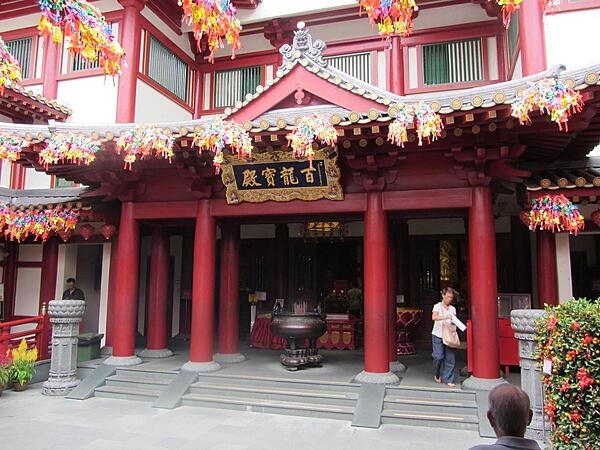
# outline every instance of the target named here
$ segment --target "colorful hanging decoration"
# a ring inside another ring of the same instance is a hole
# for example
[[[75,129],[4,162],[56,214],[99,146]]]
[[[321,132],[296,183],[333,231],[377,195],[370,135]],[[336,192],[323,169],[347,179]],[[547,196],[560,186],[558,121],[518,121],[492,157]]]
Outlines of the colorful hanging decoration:
[[[3,95],[5,87],[13,84],[19,87],[22,81],[22,77],[20,65],[16,58],[11,54],[0,36],[0,96]]]
[[[295,158],[308,158],[310,167],[312,168],[312,162],[315,156],[315,151],[312,144],[315,140],[327,146],[334,146],[337,142],[337,131],[329,119],[322,115],[316,113],[311,116],[301,118],[291,133],[286,136],[288,140],[288,145],[292,150]]]
[[[113,235],[115,234],[116,230],[116,226],[112,224],[104,224],[100,227],[101,233],[106,240],[110,240]]]
[[[25,148],[29,146],[29,142],[21,138],[17,135],[10,133],[4,132],[0,132],[0,161],[5,159],[13,162],[19,159],[21,151]]]
[[[502,13],[503,23],[506,29],[508,29],[510,24],[511,17],[520,7],[524,0],[496,0],[498,5],[502,8]],[[543,8],[544,14],[551,13],[555,12],[560,6],[563,0],[538,0]],[[529,1],[536,1],[534,0],[526,0]]]
[[[412,17],[414,13],[418,8],[415,0],[359,0],[360,12],[365,11],[371,23],[377,26],[379,35],[388,40],[394,35],[405,36],[409,35],[412,31]]]
[[[114,36],[111,26],[107,23],[99,9],[84,0],[39,0],[42,15],[38,28],[41,35],[51,39],[56,44],[63,42],[63,35],[69,38],[68,51],[90,61],[99,61],[99,66],[103,69],[105,74],[114,76],[120,74],[124,65],[124,50]]]
[[[207,47],[209,52],[209,62],[214,62],[214,51],[224,47],[223,42],[223,38],[232,47],[232,58],[235,58],[235,51],[241,49],[240,36],[242,26],[236,16],[237,12],[231,0],[179,0],[178,4],[182,7],[184,14],[184,18],[188,24],[193,25],[193,33],[197,43],[198,49],[202,51]]]
[[[83,238],[86,241],[90,239],[95,233],[95,227],[89,223],[85,223],[79,227],[79,233]]]
[[[404,143],[408,141],[408,136],[407,129],[413,125],[417,133],[418,143],[421,147],[425,139],[429,143],[436,140],[441,134],[444,127],[441,117],[427,104],[422,101],[417,104],[406,104],[398,110],[395,121],[389,125],[388,138],[389,141],[399,146],[404,147]]]
[[[577,207],[563,195],[558,195],[546,195],[531,201],[531,209],[529,213],[529,229],[534,231],[538,228],[541,230],[548,230],[554,232],[567,231],[571,234],[576,234],[584,228],[584,218]]]
[[[13,209],[4,204],[0,204],[0,229],[7,239],[21,241],[31,235],[36,240],[40,239],[44,241],[54,233],[58,234],[62,237],[70,233],[75,227],[79,218],[79,212],[75,210],[63,208],[61,204],[53,208],[45,208]]]
[[[224,156],[223,151],[226,145],[230,147],[232,153],[237,153],[240,158],[252,156],[252,140],[247,131],[235,121],[223,121],[219,119],[207,127],[195,132],[192,145],[199,147],[200,151],[205,150],[210,151],[214,153],[213,165],[217,174],[220,172],[220,168],[224,161]]]
[[[46,147],[39,153],[39,161],[46,169],[51,165],[68,162],[76,164],[83,164],[88,165],[95,160],[96,154],[100,149],[100,143],[82,134],[75,134],[70,132],[68,133],[57,133],[51,137]]]
[[[146,125],[138,124],[120,136],[115,145],[115,151],[119,154],[124,153],[124,169],[131,170],[132,164],[136,161],[138,156],[142,159],[153,155],[153,150],[156,158],[162,158],[166,159],[170,162],[175,153],[173,152],[174,138],[170,130],[159,128],[153,125]]]
[[[568,126],[567,122],[572,115],[581,111],[584,104],[581,94],[555,78],[544,78],[533,83],[519,95],[516,98],[512,105],[512,116],[517,118],[521,124],[527,124],[531,123],[530,114],[533,110],[539,110],[541,114],[545,113],[550,114],[551,120],[557,123],[560,130],[568,131]]]

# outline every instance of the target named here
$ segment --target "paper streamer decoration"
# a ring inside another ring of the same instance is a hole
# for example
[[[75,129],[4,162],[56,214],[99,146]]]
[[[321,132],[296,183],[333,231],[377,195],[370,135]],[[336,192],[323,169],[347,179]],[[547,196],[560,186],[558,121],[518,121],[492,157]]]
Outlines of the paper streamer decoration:
[[[96,153],[100,150],[100,143],[82,134],[66,133],[57,133],[51,137],[46,147],[39,153],[39,161],[46,169],[51,165],[68,162],[76,164],[83,164],[88,165],[94,161],[96,157]]]
[[[20,65],[16,58],[11,54],[0,36],[0,96],[2,96],[6,86],[15,85],[20,86],[22,81],[22,77]]]
[[[337,142],[337,131],[329,119],[319,113],[308,117],[302,117],[291,133],[286,136],[288,140],[288,145],[292,150],[295,158],[308,158],[310,167],[312,168],[312,161],[314,160],[315,152],[313,148],[313,142],[316,141],[328,146],[334,146]]]
[[[517,118],[521,124],[527,124],[531,123],[530,114],[533,110],[539,110],[541,114],[545,113],[550,114],[551,120],[557,123],[560,130],[568,131],[568,120],[572,115],[581,111],[584,104],[582,97],[580,93],[567,86],[562,82],[555,78],[544,78],[533,83],[519,95],[516,98],[512,105],[512,116]]]
[[[33,209],[34,208],[16,210],[9,207],[5,204],[0,204],[0,229],[7,239],[21,241],[31,235],[36,240],[40,239],[44,241],[53,234],[68,233],[72,231],[75,227],[79,218],[79,212],[75,210],[64,208],[60,204],[53,208],[44,209],[40,207]]]
[[[412,17],[414,13],[418,8],[415,0],[359,0],[360,14],[364,10],[372,24],[377,26],[379,34],[384,38],[389,40],[393,35],[406,36],[412,32]]]
[[[502,0],[497,0],[497,4],[502,8],[502,15],[504,27],[508,29],[510,24],[511,17],[520,7],[524,0]],[[525,0],[526,1],[539,1],[542,7],[545,14],[554,12],[559,9],[559,8],[563,0]]]
[[[193,32],[199,50],[203,51],[206,44],[209,52],[209,61],[213,63],[215,51],[224,47],[223,42],[223,38],[232,47],[232,58],[235,58],[235,51],[241,48],[240,35],[242,28],[240,23],[236,15],[237,11],[230,0],[179,0],[179,5],[183,8],[184,18],[188,24],[193,25]],[[205,43],[202,41],[205,37]]]
[[[529,229],[534,231],[538,228],[541,230],[548,230],[554,232],[567,231],[571,234],[576,234],[584,228],[584,218],[577,207],[563,195],[558,195],[546,195],[531,201],[531,209],[529,213]]]
[[[199,147],[201,151],[206,150],[214,153],[213,163],[217,175],[220,171],[220,167],[224,160],[224,156],[223,151],[226,146],[230,147],[232,153],[237,153],[240,158],[245,157],[251,157],[253,148],[251,138],[246,130],[235,121],[223,121],[219,119],[207,127],[195,132],[192,145]]]
[[[170,130],[159,128],[153,125],[147,125],[139,124],[122,134],[115,143],[115,151],[119,154],[124,153],[124,169],[131,170],[133,164],[138,158],[143,159],[153,155],[159,158],[167,159],[170,163],[174,153],[173,151],[174,139]]]
[[[0,132],[0,161],[5,159],[13,162],[19,159],[22,149],[29,146],[29,142],[25,140],[14,134],[5,132]]]
[[[68,50],[73,54],[77,54],[89,61],[99,60],[99,66],[103,69],[105,74],[114,76],[120,74],[124,65],[124,50],[116,39],[109,24],[99,10],[85,0],[38,0],[42,13],[38,29],[44,37],[51,38],[55,44],[62,43],[63,35],[69,38]]]
[[[396,120],[390,124],[388,134],[388,140],[393,143],[404,148],[404,143],[408,141],[408,136],[407,129],[414,125],[418,138],[418,144],[422,146],[424,139],[429,143],[437,139],[441,134],[444,127],[441,118],[437,113],[433,111],[429,105],[423,102],[416,104],[404,104],[398,111],[396,115]]]

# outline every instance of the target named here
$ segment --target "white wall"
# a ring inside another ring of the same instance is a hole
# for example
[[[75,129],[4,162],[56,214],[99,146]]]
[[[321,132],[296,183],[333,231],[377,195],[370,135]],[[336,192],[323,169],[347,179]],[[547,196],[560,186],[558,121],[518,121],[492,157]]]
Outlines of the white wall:
[[[166,25],[147,7],[142,10],[141,15],[145,18],[168,38],[172,42],[180,49],[187,54],[190,58],[194,59],[194,55],[186,32],[180,35],[176,34],[171,28]],[[176,7],[175,2],[173,2],[173,7]]]
[[[62,294],[66,288],[66,279],[73,277],[76,278],[77,272],[77,260],[78,246],[75,244],[60,244],[59,247],[58,261],[57,276],[55,295],[55,299],[62,299]]]
[[[598,35],[598,25],[600,21],[600,8],[594,9],[559,13],[544,16],[547,62],[549,67],[558,64],[565,64],[568,69],[600,62],[600,53],[597,49]]]
[[[183,236],[170,236],[170,255],[173,259],[173,276],[172,297],[173,301],[172,314],[172,324],[171,337],[175,336],[179,334],[180,305],[181,295],[181,280],[182,258]]]
[[[571,270],[570,239],[570,235],[566,233],[555,233],[556,253],[557,275],[558,287],[559,303],[563,303],[572,298],[573,296]]]
[[[110,263],[112,247],[112,243],[104,243],[102,251],[102,267],[101,276],[100,299],[98,323],[98,333],[105,334],[101,342],[101,346],[105,345],[106,338],[108,303],[110,272]]]
[[[51,187],[51,183],[52,177],[44,172],[39,172],[32,168],[26,168],[25,181],[24,189],[46,189]]]
[[[182,107],[166,96],[139,79],[137,85],[137,92],[135,114],[135,118],[136,122],[152,122],[190,120],[193,118],[193,114]]]
[[[59,81],[57,96],[59,101],[67,105],[73,110],[73,114],[69,117],[68,122],[85,123],[114,123],[116,118],[117,92],[117,80],[101,75],[97,76]]]

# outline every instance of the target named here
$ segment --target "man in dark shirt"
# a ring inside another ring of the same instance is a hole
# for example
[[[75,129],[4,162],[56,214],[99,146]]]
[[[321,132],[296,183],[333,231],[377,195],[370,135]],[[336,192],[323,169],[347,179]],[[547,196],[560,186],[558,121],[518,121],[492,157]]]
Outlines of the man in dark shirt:
[[[84,294],[82,290],[76,287],[76,280],[73,278],[68,278],[66,281],[67,285],[67,289],[63,292],[62,299],[65,300],[85,300]]]
[[[527,427],[531,421],[533,413],[530,407],[530,401],[528,395],[521,389],[516,386],[507,383],[496,387],[489,393],[489,409],[487,413],[488,419],[498,438],[495,444],[474,446],[469,450],[541,450],[536,441],[524,438]]]

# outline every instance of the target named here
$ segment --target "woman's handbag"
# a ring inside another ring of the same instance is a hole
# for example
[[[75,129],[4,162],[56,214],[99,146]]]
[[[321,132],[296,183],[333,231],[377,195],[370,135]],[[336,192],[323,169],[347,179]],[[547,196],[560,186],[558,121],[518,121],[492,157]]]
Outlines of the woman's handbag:
[[[452,324],[443,324],[442,336],[443,344],[449,347],[454,348],[458,348],[460,345],[460,340],[458,335],[456,326]]]

